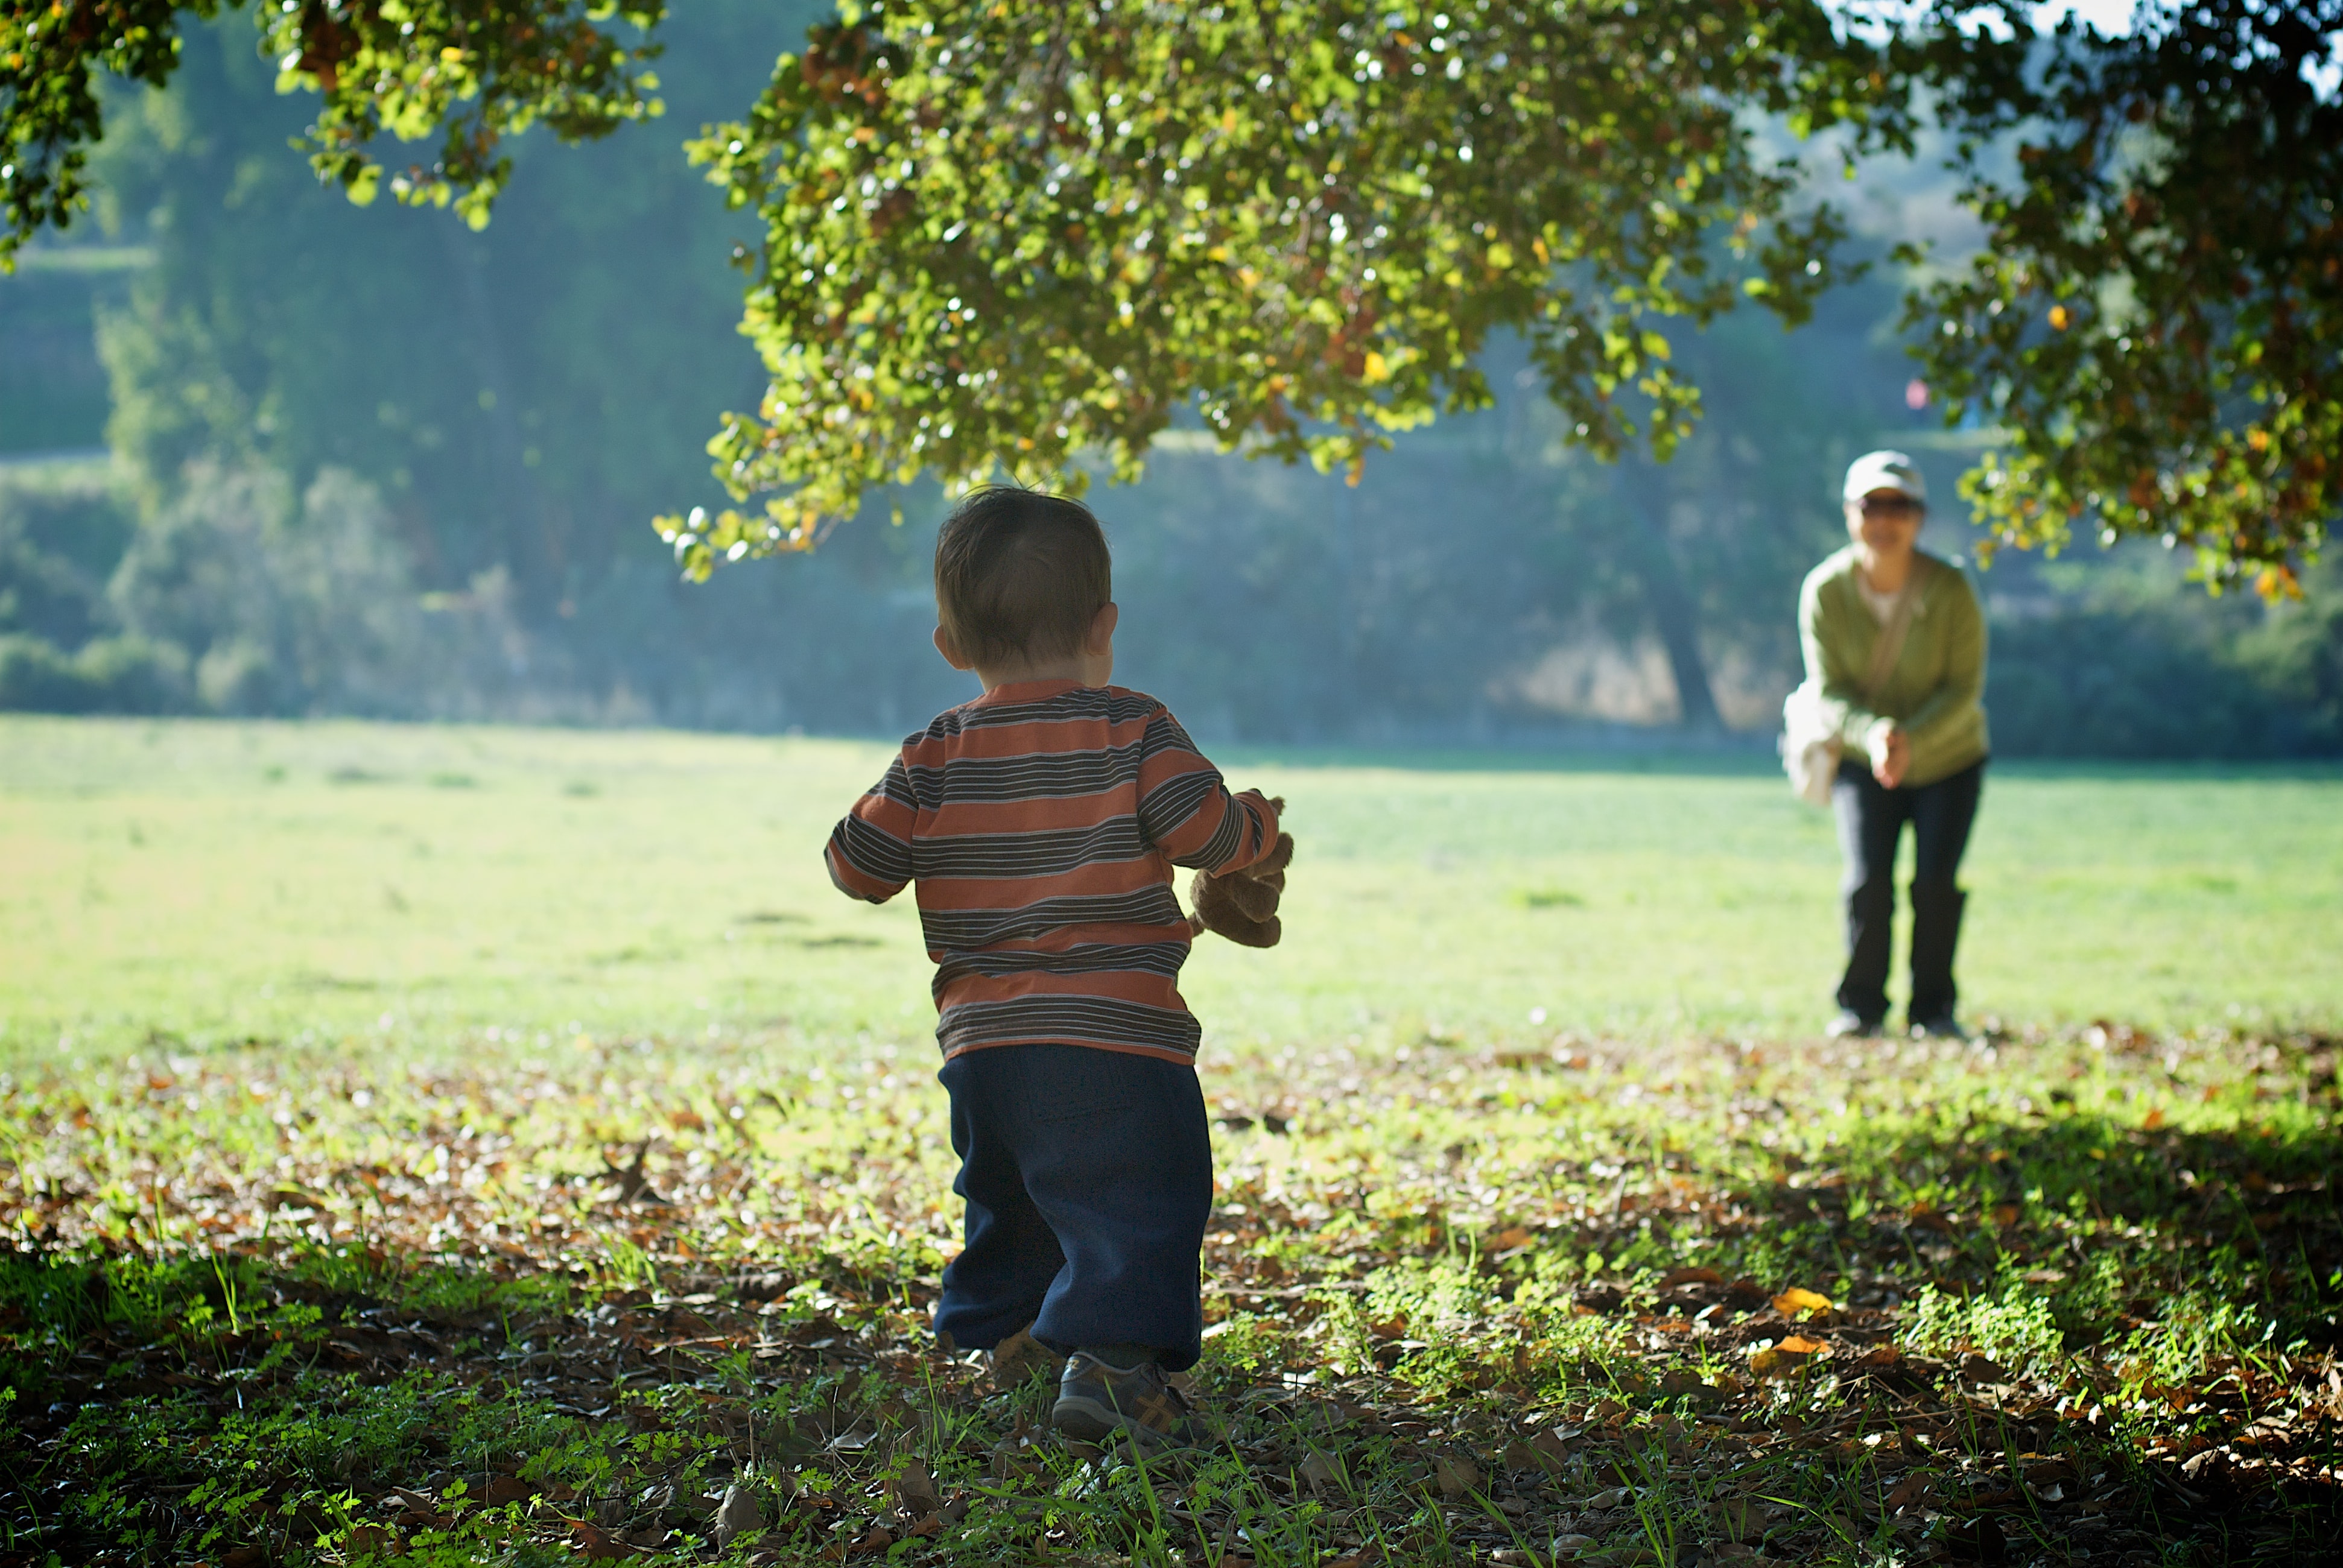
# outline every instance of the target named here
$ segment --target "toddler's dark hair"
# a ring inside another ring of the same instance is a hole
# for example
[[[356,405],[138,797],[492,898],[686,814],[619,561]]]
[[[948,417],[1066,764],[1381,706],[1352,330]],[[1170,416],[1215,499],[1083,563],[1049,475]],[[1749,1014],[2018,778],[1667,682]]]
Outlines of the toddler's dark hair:
[[[1091,620],[1111,597],[1110,553],[1101,524],[1084,505],[1069,498],[1007,487],[986,487],[970,493],[946,518],[937,542],[933,578],[940,625],[961,656],[980,666],[1061,658],[1080,652]]]

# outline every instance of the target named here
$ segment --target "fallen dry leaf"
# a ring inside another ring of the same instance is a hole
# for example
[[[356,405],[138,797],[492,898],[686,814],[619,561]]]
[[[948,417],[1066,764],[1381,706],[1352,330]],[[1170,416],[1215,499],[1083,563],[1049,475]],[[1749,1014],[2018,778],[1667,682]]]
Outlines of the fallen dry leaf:
[[[621,1541],[596,1524],[583,1521],[572,1523],[569,1535],[579,1554],[590,1561],[609,1561],[623,1560],[632,1555],[630,1548]]]
[[[1735,1542],[1752,1540],[1763,1535],[1766,1521],[1766,1510],[1763,1505],[1744,1498],[1725,1498],[1718,1501],[1712,1508],[1711,1518],[1715,1528],[1726,1538]]]
[[[1473,1461],[1460,1456],[1444,1456],[1436,1461],[1434,1470],[1435,1483],[1443,1495],[1453,1502],[1469,1496],[1480,1487],[1483,1479],[1483,1473]]]
[[[937,1513],[941,1505],[941,1499],[927,1465],[920,1460],[914,1458],[908,1462],[903,1471],[890,1483],[890,1488],[899,1504],[909,1516],[917,1519]]]
[[[1774,1345],[1759,1347],[1751,1353],[1749,1362],[1750,1370],[1760,1378],[1776,1378],[1789,1375],[1812,1357],[1827,1350],[1825,1342],[1790,1334]]]
[[[1721,1286],[1725,1283],[1724,1276],[1715,1270],[1704,1267],[1683,1267],[1669,1271],[1661,1277],[1660,1285],[1663,1290],[1671,1290],[1688,1284]]]
[[[726,1491],[715,1513],[713,1529],[718,1546],[721,1549],[741,1535],[761,1533],[766,1524],[761,1505],[756,1494],[746,1487],[736,1483]]]
[[[604,1178],[617,1181],[617,1186],[603,1201],[613,1207],[636,1202],[654,1207],[669,1207],[669,1201],[651,1187],[645,1167],[649,1138],[638,1142],[631,1164],[622,1167],[605,1159]]]
[[[1773,1308],[1787,1316],[1795,1316],[1802,1312],[1825,1312],[1834,1310],[1835,1303],[1829,1298],[1813,1291],[1800,1287],[1793,1287],[1772,1298]]]

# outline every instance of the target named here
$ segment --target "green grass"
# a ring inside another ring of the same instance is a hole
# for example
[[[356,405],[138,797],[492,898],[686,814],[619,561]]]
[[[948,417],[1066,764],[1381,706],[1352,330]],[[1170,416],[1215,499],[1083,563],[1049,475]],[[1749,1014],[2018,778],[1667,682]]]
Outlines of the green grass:
[[[1973,859],[1968,994],[1999,1026],[1976,1046],[1813,1040],[1835,953],[1825,823],[1755,768],[1263,755],[1223,759],[1289,798],[1302,847],[1278,950],[1201,947],[1186,988],[1207,1021],[1219,1192],[1205,1258],[1208,1348],[1195,1387],[1226,1433],[1211,1452],[1141,1467],[1047,1436],[1046,1395],[937,1351],[922,1325],[959,1224],[914,920],[835,896],[815,851],[885,749],[838,742],[458,729],[5,721],[0,739],[0,1563],[1128,1563],[1217,1568],[1476,1563],[2298,1563],[2335,1539],[2343,1337],[2337,871],[2343,779],[2319,771],[1998,770]],[[719,1545],[724,1497],[759,1518]]]
[[[485,1040],[635,1033],[920,1043],[932,1024],[913,910],[855,906],[830,889],[818,859],[828,828],[884,765],[880,745],[652,733],[0,719],[0,1056],[125,1049],[156,1036],[189,1042],[369,1039],[448,1050]],[[1641,1037],[1798,1034],[1822,1018],[1836,960],[1836,852],[1826,815],[1799,805],[1767,770],[1460,759],[1439,767],[1232,753],[1231,774],[1286,794],[1301,849],[1281,948],[1267,954],[1202,943],[1185,976],[1212,1050],[1403,1043],[1426,1033],[1528,1041],[1564,1030]],[[1962,962],[1968,1011],[2040,1024],[2112,1019],[2157,1029],[2217,1022],[2321,1025],[2343,1013],[2331,957],[2343,944],[2343,771],[2006,769],[1992,774],[1966,876],[1973,893]]]

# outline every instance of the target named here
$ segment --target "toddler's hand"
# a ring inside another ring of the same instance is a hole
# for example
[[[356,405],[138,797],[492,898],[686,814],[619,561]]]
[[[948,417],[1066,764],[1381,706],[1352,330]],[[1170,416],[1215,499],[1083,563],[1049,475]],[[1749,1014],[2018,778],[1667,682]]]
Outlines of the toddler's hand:
[[[1191,894],[1200,925],[1242,945],[1264,948],[1276,945],[1282,937],[1282,924],[1276,913],[1295,845],[1291,834],[1282,831],[1268,854],[1256,862],[1221,876],[1200,871],[1192,882]],[[1271,801],[1282,819],[1285,805],[1282,799]]]

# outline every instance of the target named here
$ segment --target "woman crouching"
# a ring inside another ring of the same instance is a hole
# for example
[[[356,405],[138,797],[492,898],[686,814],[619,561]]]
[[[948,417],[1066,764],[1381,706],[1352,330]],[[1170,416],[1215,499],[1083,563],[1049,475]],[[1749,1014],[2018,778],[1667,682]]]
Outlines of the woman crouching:
[[[1954,961],[1966,897],[1956,879],[1979,800],[1989,741],[1982,699],[1986,660],[1986,629],[1977,598],[1960,568],[1916,547],[1926,515],[1926,483],[1908,456],[1875,450],[1850,466],[1842,494],[1850,544],[1818,565],[1804,582],[1800,606],[1801,639],[1808,683],[1820,690],[1819,718],[1842,746],[1831,797],[1845,859],[1844,892],[1847,952],[1831,1035],[1880,1034],[1886,1020],[1895,862],[1904,825],[1911,823],[1915,843],[1907,1025],[1916,1035],[1966,1039],[1957,1020]]]

